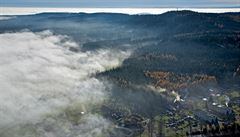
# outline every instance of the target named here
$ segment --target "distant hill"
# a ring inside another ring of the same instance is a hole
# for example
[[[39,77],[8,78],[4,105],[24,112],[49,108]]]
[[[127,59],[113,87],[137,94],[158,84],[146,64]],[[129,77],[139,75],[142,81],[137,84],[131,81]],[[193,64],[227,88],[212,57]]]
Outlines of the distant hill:
[[[170,72],[179,75],[205,75],[211,77],[216,77],[216,81],[222,84],[239,83],[239,77],[232,77],[239,67],[240,57],[240,13],[223,13],[219,14],[209,13],[199,13],[185,10],[187,11],[172,11],[159,15],[133,15],[110,13],[96,13],[92,14],[82,13],[44,13],[33,15],[18,16],[12,19],[0,21],[0,33],[15,31],[20,31],[27,29],[36,32],[44,30],[49,30],[57,34],[67,35],[81,46],[81,51],[94,50],[105,48],[117,49],[120,48],[126,50],[133,50],[132,56],[123,63],[122,67],[107,71],[100,76],[126,81],[135,84],[148,84],[154,81],[143,74],[147,71],[151,72]]]

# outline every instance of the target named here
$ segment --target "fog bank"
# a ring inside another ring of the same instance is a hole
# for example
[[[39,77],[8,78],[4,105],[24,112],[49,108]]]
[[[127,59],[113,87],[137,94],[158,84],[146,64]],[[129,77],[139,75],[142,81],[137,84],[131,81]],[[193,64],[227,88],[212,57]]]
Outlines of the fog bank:
[[[107,84],[91,76],[95,74],[95,73],[102,72],[110,68],[120,66],[123,60],[130,56],[130,52],[124,51],[103,50],[82,52],[74,52],[68,49],[71,47],[77,48],[79,47],[76,43],[72,41],[67,36],[57,35],[53,35],[49,30],[37,33],[29,32],[5,33],[0,35],[0,90],[0,135],[2,134],[6,136],[14,136],[11,131],[17,127],[22,128],[24,124],[33,124],[42,123],[41,127],[45,127],[43,120],[48,116],[55,117],[59,122],[63,117],[58,115],[65,112],[69,106],[77,106],[77,111],[82,112],[78,115],[84,114],[85,119],[92,119],[95,121],[104,121],[102,117],[92,115],[89,107],[100,103],[108,97]],[[89,125],[90,130],[95,130],[95,126],[101,123],[104,124],[104,122],[92,122],[93,125]],[[77,131],[84,137],[88,137],[85,132],[81,131]],[[6,135],[6,129],[12,134]],[[66,128],[72,128],[72,126],[66,126]],[[86,122],[90,124],[91,120]],[[55,136],[58,134],[51,133]],[[66,124],[68,122],[62,122]],[[102,130],[97,128],[96,130]]]

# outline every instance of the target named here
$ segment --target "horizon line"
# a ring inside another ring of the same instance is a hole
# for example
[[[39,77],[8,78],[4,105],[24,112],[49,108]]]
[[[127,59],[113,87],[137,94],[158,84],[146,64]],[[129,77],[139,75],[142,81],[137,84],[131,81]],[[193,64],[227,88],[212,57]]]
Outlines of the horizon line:
[[[205,13],[226,13],[233,12],[237,13],[240,12],[240,8],[169,8],[165,7],[165,8],[120,8],[86,8],[88,7],[80,8],[70,8],[50,7],[0,7],[0,15],[28,15],[42,13],[68,13],[119,13],[132,15],[139,14],[153,14],[155,15],[164,13],[170,11],[178,11],[189,10],[194,12]]]

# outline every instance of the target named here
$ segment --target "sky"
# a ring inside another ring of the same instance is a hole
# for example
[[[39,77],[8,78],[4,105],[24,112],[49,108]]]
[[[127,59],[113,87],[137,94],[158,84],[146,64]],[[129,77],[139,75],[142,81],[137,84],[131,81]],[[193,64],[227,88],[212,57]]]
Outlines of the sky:
[[[55,7],[81,7],[85,8],[102,7],[127,7],[131,8],[136,7],[240,7],[240,0],[0,0],[0,6],[3,7]]]

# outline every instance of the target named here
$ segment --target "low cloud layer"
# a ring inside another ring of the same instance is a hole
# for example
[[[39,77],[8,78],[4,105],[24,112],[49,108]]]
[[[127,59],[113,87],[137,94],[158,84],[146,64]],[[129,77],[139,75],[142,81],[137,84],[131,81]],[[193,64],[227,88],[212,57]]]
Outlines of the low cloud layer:
[[[51,115],[65,109],[69,106],[73,106],[76,104],[80,104],[79,110],[85,113],[89,110],[89,106],[100,103],[107,97],[107,85],[95,78],[91,76],[98,72],[102,72],[113,67],[119,66],[125,58],[129,57],[130,52],[122,51],[103,50],[82,52],[73,52],[68,49],[72,47],[78,48],[78,45],[65,36],[58,35],[54,35],[49,31],[46,31],[37,33],[29,32],[8,33],[0,34],[0,88],[0,136],[6,129],[11,131],[11,128],[21,125],[28,124],[44,123],[43,120],[47,115]],[[86,114],[85,119],[96,119],[93,123],[98,124],[96,121],[104,121],[101,117],[90,114]],[[92,124],[93,130],[97,130]],[[103,124],[108,122],[99,122]],[[89,134],[83,135],[88,136]]]
[[[14,16],[0,16],[0,21],[3,20],[8,20],[16,17]]]

